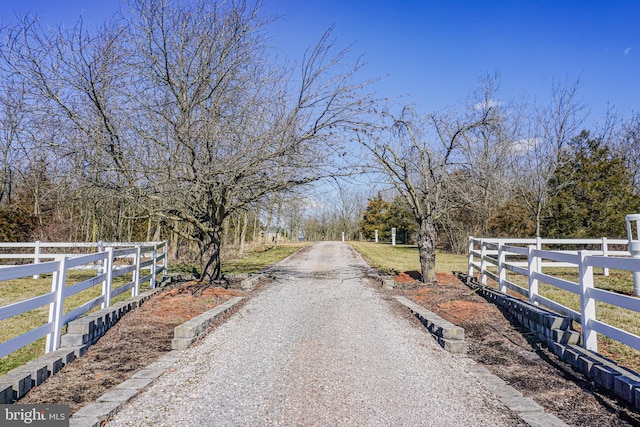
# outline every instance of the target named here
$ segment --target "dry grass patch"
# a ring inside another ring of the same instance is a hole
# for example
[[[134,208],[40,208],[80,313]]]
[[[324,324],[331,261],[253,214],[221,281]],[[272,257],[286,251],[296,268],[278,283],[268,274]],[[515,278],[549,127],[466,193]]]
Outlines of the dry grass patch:
[[[623,330],[640,336],[640,313],[629,310],[596,300],[596,319]],[[640,351],[614,340],[598,334],[598,352],[613,359],[622,365],[640,373]],[[633,279],[631,273],[626,271],[610,270],[609,276],[604,276],[601,269],[595,269],[594,274],[594,283],[597,288],[627,295],[633,295]],[[540,295],[555,301],[573,310],[580,312],[580,295],[540,282],[539,287]],[[577,268],[544,268],[543,273],[576,283],[578,279]],[[523,276],[508,273],[507,279],[527,289],[529,280]],[[497,288],[497,284],[489,279],[489,285]],[[580,331],[580,325],[574,323],[575,329]]]
[[[349,242],[358,252],[376,268],[386,273],[396,275],[402,273],[416,271],[420,271],[419,255],[417,246],[411,245],[393,245],[381,243],[365,242]],[[437,251],[436,256],[436,272],[450,273],[453,271],[467,271],[467,260],[466,255],[453,254]]]
[[[252,248],[242,256],[234,256],[230,258],[223,259],[222,266],[222,270],[223,274],[248,274],[260,272],[269,266],[284,259],[300,249],[311,244],[308,242],[281,243],[276,246],[259,246]]]
[[[297,242],[268,247],[257,247],[249,250],[245,256],[223,260],[223,270],[224,274],[239,273],[257,273],[272,264],[285,258],[310,243],[304,242]],[[31,298],[51,292],[52,280],[52,275],[48,274],[37,279],[27,278],[0,282],[0,306],[2,306]],[[23,314],[0,321],[0,343],[14,338],[46,323],[48,319],[49,306],[47,305]],[[45,339],[43,338],[7,356],[0,359],[0,376],[11,370],[45,354]],[[101,294],[101,285],[96,285],[89,289],[65,299],[64,313],[68,312]],[[96,275],[96,271],[88,270],[70,270],[67,277],[67,286],[73,285]],[[114,287],[118,287],[131,281],[132,277],[131,273],[114,279]],[[131,292],[127,291],[112,299],[112,303],[123,301],[131,296]],[[146,281],[140,291],[148,290],[149,285]],[[97,307],[94,311],[101,308]]]
[[[352,246],[357,250],[374,266],[384,272],[394,275],[419,269],[418,250],[416,246],[396,245],[367,242],[351,242]],[[597,319],[606,323],[640,336],[640,313],[635,312],[600,302],[596,302]],[[640,373],[640,351],[608,338],[598,335],[599,352],[617,361],[622,365]],[[594,276],[595,286],[601,289],[628,295],[633,295],[633,280],[630,272],[614,270],[610,270],[609,276],[604,276],[601,269],[594,269]],[[580,300],[578,295],[540,282],[539,287],[540,294],[578,312],[580,311]],[[467,271],[467,255],[448,254],[439,251],[436,256],[436,271],[442,273],[449,273],[453,271]],[[578,279],[577,268],[544,268],[543,272],[575,283]],[[528,278],[520,275],[509,273],[506,279],[525,288],[528,288]],[[497,289],[497,285],[494,281],[488,280],[489,285]],[[510,292],[511,295],[521,297],[520,295]],[[578,330],[580,325],[575,325]]]

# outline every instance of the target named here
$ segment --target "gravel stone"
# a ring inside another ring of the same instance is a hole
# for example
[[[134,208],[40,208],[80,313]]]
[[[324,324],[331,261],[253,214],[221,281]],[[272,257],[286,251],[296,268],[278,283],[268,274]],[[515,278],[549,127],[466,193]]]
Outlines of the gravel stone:
[[[474,363],[463,356],[446,353],[425,330],[391,310],[393,302],[382,299],[365,276],[368,267],[349,245],[338,242],[325,242],[314,245],[277,265],[271,272],[277,279],[251,299],[228,321],[217,328],[198,344],[185,351],[169,371],[121,409],[106,425],[113,426],[236,426],[253,425],[392,426],[512,426],[525,424],[492,395],[469,370]]]

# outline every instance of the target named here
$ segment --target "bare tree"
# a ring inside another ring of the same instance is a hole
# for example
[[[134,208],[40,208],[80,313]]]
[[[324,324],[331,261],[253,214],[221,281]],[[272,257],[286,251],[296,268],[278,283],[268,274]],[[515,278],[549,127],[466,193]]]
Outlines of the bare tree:
[[[11,204],[12,188],[14,184],[15,168],[24,157],[25,152],[21,144],[21,136],[25,131],[28,111],[25,87],[24,83],[18,76],[2,73],[0,77],[0,183],[0,205]]]
[[[349,52],[335,50],[328,31],[303,60],[299,76],[295,79],[291,69],[267,64],[267,49],[261,34],[266,23],[259,15],[259,6],[245,3],[218,4],[202,1],[187,5],[162,1],[139,0],[133,3],[136,12],[130,28],[132,67],[139,72],[136,131],[147,150],[137,156],[145,161],[145,191],[153,202],[146,207],[163,220],[166,226],[198,243],[202,260],[203,278],[218,279],[221,273],[220,258],[222,225],[228,216],[246,209],[257,201],[340,172],[332,165],[344,139],[340,131],[350,132],[357,125],[360,115],[369,103],[360,91],[365,85],[352,80],[361,64],[344,67]],[[191,224],[190,234],[172,228],[174,224],[183,222]]]
[[[393,120],[387,131],[374,137],[359,136],[360,142],[369,149],[380,169],[408,203],[419,228],[417,240],[423,282],[435,281],[435,252],[437,241],[436,225],[441,216],[453,208],[457,202],[451,198],[451,189],[462,184],[456,180],[461,176],[458,172],[469,166],[465,151],[474,137],[474,131],[490,127],[496,122],[495,105],[491,102],[487,102],[477,108],[470,108],[466,115],[460,117],[452,113],[434,113],[421,116],[412,108],[404,108],[399,117],[388,116]]]
[[[624,155],[627,163],[627,167],[632,177],[635,190],[637,195],[640,195],[640,113],[635,113],[629,120],[624,123],[622,131],[620,149]]]
[[[340,233],[345,232],[345,240],[355,240],[357,237],[360,218],[366,207],[366,198],[363,193],[356,190],[345,186],[339,186],[337,196],[335,200],[337,212],[338,228]]]
[[[131,221],[144,220],[148,236],[156,224],[198,244],[204,279],[219,279],[221,240],[226,218],[243,213],[263,199],[343,172],[346,135],[357,129],[372,103],[362,91],[367,84],[354,79],[362,63],[349,60],[349,50],[336,50],[330,29],[304,57],[299,69],[272,61],[265,34],[267,21],[260,16],[260,3],[192,1],[130,0],[128,13],[107,23],[96,32],[86,31],[81,20],[70,30],[61,27],[50,31],[41,27],[36,19],[25,19],[5,32],[7,40],[0,53],[8,71],[23,79],[44,115],[55,125],[42,129],[46,138],[71,167],[67,169],[83,201],[87,234],[92,240],[107,231],[120,236]],[[52,129],[65,129],[56,135]]]
[[[345,240],[353,240],[358,238],[359,219],[366,206],[366,199],[363,193],[354,187],[350,187],[343,182],[334,181],[315,190],[311,199],[301,195],[296,199],[291,200],[288,205],[287,212],[296,212],[296,233],[291,235],[294,239],[298,239],[299,231],[303,228],[308,240],[341,240],[343,232]]]
[[[81,18],[70,30],[61,26],[53,29],[42,27],[37,18],[25,18],[5,30],[5,44],[0,52],[9,72],[19,76],[27,87],[34,118],[30,120],[28,145],[34,152],[30,157],[36,159],[46,159],[56,173],[55,179],[60,179],[74,186],[75,196],[84,202],[77,204],[86,225],[84,238],[98,240],[111,231],[109,238],[118,237],[123,226],[123,202],[138,182],[130,150],[131,142],[127,137],[128,109],[126,92],[131,75],[123,68],[122,27],[115,22],[94,33],[86,29]]]
[[[447,247],[455,252],[466,251],[469,235],[486,236],[488,232],[488,223],[490,218],[495,215],[499,208],[510,196],[510,191],[516,181],[514,177],[513,156],[521,136],[521,124],[523,120],[524,105],[497,99],[499,88],[499,75],[496,73],[479,76],[479,85],[471,94],[467,102],[467,108],[479,116],[489,113],[492,119],[484,125],[473,128],[464,140],[465,146],[460,150],[464,160],[455,171],[454,178],[460,185],[448,186],[449,198],[459,201],[456,207],[444,213],[438,224],[439,228],[446,236]]]
[[[571,84],[554,84],[552,91],[552,99],[550,105],[537,108],[528,142],[522,145],[520,153],[519,168],[519,181],[526,184],[520,187],[522,191],[521,198],[531,212],[536,224],[536,236],[540,236],[548,199],[560,189],[551,187],[552,178],[557,168],[560,156],[570,140],[578,135],[581,127],[586,117],[585,106],[579,98],[579,80]]]

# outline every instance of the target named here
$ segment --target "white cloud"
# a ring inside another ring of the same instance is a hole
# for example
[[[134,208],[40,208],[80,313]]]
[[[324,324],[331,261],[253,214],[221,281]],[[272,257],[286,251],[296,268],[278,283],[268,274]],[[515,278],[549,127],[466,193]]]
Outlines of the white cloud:
[[[514,153],[519,154],[523,154],[531,151],[537,146],[539,142],[539,138],[529,138],[513,141],[512,145],[512,149]]]
[[[302,198],[302,203],[303,209],[307,210],[316,211],[324,209],[325,205],[325,204],[317,200],[312,199],[305,197]]]
[[[624,55],[628,55],[630,52],[632,48],[631,47],[627,47],[624,51]]]
[[[490,99],[483,103],[478,103],[474,105],[474,109],[477,110],[482,110],[488,108],[493,108],[501,105],[503,104],[499,101],[495,101],[497,100]]]

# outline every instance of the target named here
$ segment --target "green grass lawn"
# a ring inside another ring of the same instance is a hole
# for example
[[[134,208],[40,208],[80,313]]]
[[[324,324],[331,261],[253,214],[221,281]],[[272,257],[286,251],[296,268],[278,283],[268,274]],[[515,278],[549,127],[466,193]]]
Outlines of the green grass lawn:
[[[350,242],[372,265],[384,272],[391,274],[420,270],[417,246],[395,245],[367,242]],[[255,273],[285,258],[308,244],[304,242],[296,242],[265,248],[258,247],[250,250],[242,257],[223,260],[222,269],[224,274]],[[51,275],[35,279],[28,278],[17,281],[0,282],[0,306],[49,292],[51,288]],[[0,321],[0,342],[10,339],[46,322],[48,314],[48,305],[27,314]],[[640,334],[640,314],[601,303],[597,303],[597,319],[635,334]],[[640,368],[640,352],[604,337],[599,337],[600,351],[634,369]],[[44,338],[0,360],[0,375],[44,353]],[[599,275],[595,277],[597,287],[627,294],[634,288],[630,273],[612,271],[609,277]],[[467,256],[438,252],[436,256],[436,272],[467,271]],[[541,283],[540,294],[578,311],[581,304],[577,295]],[[100,294],[100,285],[94,287],[65,301],[65,313]],[[573,269],[554,269],[547,272],[571,281],[577,280],[577,271]],[[69,276],[71,283],[76,283],[90,277],[91,273],[87,271],[72,271]],[[522,276],[511,275],[508,279],[527,287],[527,279]],[[117,284],[123,284],[131,280],[130,276],[117,279]],[[130,292],[125,292],[114,301],[124,300],[130,296]]]
[[[250,250],[242,257],[223,260],[222,265],[222,270],[223,274],[240,274],[244,273],[249,274],[256,273],[275,263],[284,259],[303,247],[311,244],[307,242],[295,242],[293,243],[287,243],[279,244],[275,247],[257,247]]]
[[[366,258],[373,266],[386,273],[395,275],[403,272],[414,271],[420,271],[420,266],[417,246],[405,245],[396,245],[368,242],[349,242],[352,246]],[[436,254],[436,271],[450,273],[453,271],[467,271],[467,255],[451,254],[439,251]]]
[[[362,255],[378,269],[389,274],[396,274],[408,271],[420,270],[417,246],[395,245],[367,242],[350,242]],[[640,313],[596,301],[596,319],[634,334],[640,335]],[[599,352],[636,371],[640,371],[640,351],[598,334]],[[614,270],[610,270],[609,276],[604,276],[601,269],[595,269],[594,274],[595,287],[628,295],[633,295],[633,280],[630,272]],[[578,295],[540,282],[539,287],[540,295],[544,296],[576,311],[580,312],[580,300]],[[449,273],[453,271],[467,271],[467,256],[436,252],[436,271]],[[577,268],[545,268],[542,272],[573,282],[577,282],[578,278]],[[528,288],[528,277],[508,273],[507,279],[525,288]],[[497,284],[489,279],[488,285],[497,289]],[[575,324],[576,329],[580,329],[579,325]]]
[[[246,255],[240,258],[224,260],[222,266],[224,274],[255,273],[260,271],[272,264],[285,258],[309,243],[293,243],[281,244],[276,247],[260,247],[247,251]],[[6,305],[48,293],[51,289],[52,275],[42,275],[39,279],[27,278],[0,282],[0,306]],[[50,306],[46,305],[35,310],[0,321],[0,343],[13,338],[47,323]],[[22,365],[44,354],[45,350],[45,339],[43,338],[7,356],[0,359],[0,375],[6,374],[10,370]],[[96,285],[65,300],[64,312],[66,313],[101,294],[101,285]],[[86,270],[71,270],[68,274],[68,285],[78,283],[95,275],[96,271]],[[127,274],[114,279],[114,286],[118,287],[133,280],[131,274]],[[130,298],[131,293],[127,291],[113,299],[112,304]],[[190,271],[194,267],[181,265],[178,271]],[[150,283],[146,282],[142,286],[141,291],[148,289]]]
[[[46,274],[37,279],[26,278],[0,282],[0,306],[6,305],[31,298],[51,292],[52,282],[52,274]],[[0,321],[0,343],[9,340],[47,323],[49,312],[49,305],[45,305],[29,312]],[[0,359],[0,375],[4,374],[10,370],[38,357],[45,353],[45,339],[43,338],[31,344],[26,346],[7,356]],[[64,312],[66,313],[101,295],[101,285],[96,285],[88,289],[65,299],[64,304]],[[67,277],[67,286],[78,283],[96,275],[94,270],[69,270]],[[114,288],[124,285],[132,280],[132,273],[115,278],[113,284]],[[126,291],[110,301],[114,303],[125,300],[131,296],[131,291]],[[150,283],[146,282],[141,287],[140,292],[148,289]],[[99,306],[93,310],[99,310]]]

